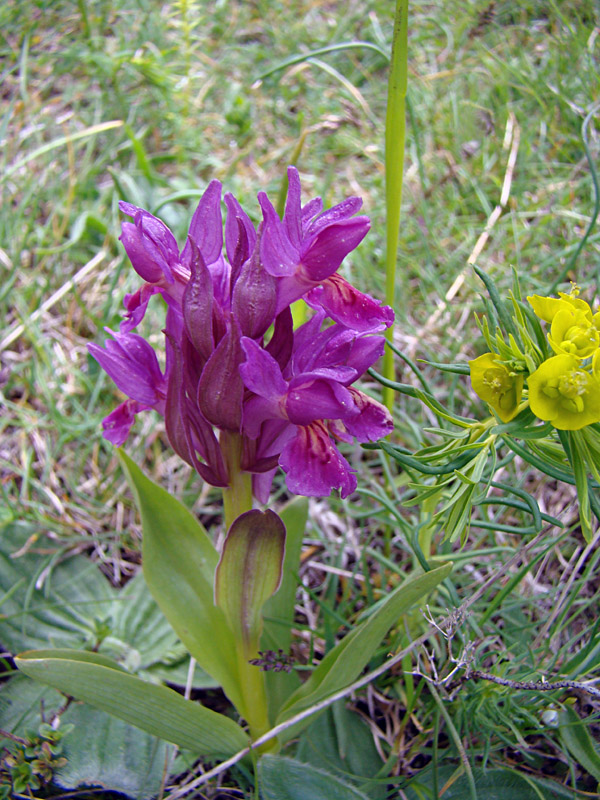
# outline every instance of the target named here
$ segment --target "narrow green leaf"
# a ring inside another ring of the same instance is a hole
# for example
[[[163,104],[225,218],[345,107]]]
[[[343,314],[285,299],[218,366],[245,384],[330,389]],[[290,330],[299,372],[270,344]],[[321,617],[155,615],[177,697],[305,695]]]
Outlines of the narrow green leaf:
[[[592,526],[588,479],[586,471],[586,467],[578,445],[579,441],[575,431],[558,431],[559,437],[567,455],[573,471],[577,492],[579,507],[579,515],[582,533],[586,542],[590,543],[593,535]]]
[[[389,73],[385,130],[385,176],[386,200],[386,304],[395,307],[397,251],[398,245],[403,183],[406,129],[406,104],[408,65],[408,0],[396,0],[390,69]],[[384,351],[383,373],[386,378],[392,379],[395,372],[392,351],[388,348]],[[393,393],[390,387],[386,386],[383,393],[385,405],[391,410],[393,404]],[[393,325],[384,332],[387,340],[393,343]]]
[[[368,800],[369,797],[326,771],[287,757],[265,754],[259,762],[259,778],[262,796],[264,800],[330,800]]]
[[[429,593],[451,573],[452,564],[445,564],[424,574],[408,580],[392,592],[385,600],[365,621],[360,624],[326,655],[307,681],[290,697],[281,710],[277,722],[282,722],[346,686],[356,679],[367,664],[386,633],[413,604]],[[298,732],[294,725],[294,733]]]
[[[142,143],[128,123],[124,123],[124,129],[132,144],[139,168],[150,183],[155,179],[152,167]]]
[[[59,137],[41,146],[14,163],[4,170],[0,181],[3,181],[34,159],[66,144],[88,138],[100,133],[123,126],[124,122],[121,120],[112,120],[94,125],[78,132]]]
[[[218,681],[230,699],[238,708],[243,707],[239,683],[235,641],[222,610],[214,605],[214,576],[219,556],[205,530],[190,512],[164,489],[150,481],[123,452],[119,450],[119,457],[140,509],[143,529],[143,545],[142,556],[144,576],[151,593],[181,640],[201,667]]]
[[[242,514],[233,522],[226,537],[215,577],[215,599],[217,606],[221,608],[237,641],[242,641],[246,651],[253,654],[257,650],[262,627],[261,611],[265,603],[276,591],[280,584],[285,547],[286,529],[281,519],[271,510],[262,511],[255,509]]]
[[[244,748],[248,742],[246,735],[238,725],[230,719],[183,697],[174,691],[163,686],[152,685],[123,671],[114,661],[90,652],[41,650],[22,653],[14,659],[17,667],[26,675],[87,703],[153,735],[205,756],[229,756]]]
[[[559,713],[559,733],[563,745],[584,769],[600,782],[600,754],[594,744],[588,728],[572,707],[567,707]]]

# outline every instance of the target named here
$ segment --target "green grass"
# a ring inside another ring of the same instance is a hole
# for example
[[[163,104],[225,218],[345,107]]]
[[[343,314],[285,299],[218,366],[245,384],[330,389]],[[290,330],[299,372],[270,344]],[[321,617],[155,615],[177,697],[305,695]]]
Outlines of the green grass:
[[[215,176],[257,217],[256,192],[264,188],[276,197],[287,162],[296,156],[306,197],[321,193],[327,205],[358,193],[374,223],[370,234],[344,268],[346,276],[362,289],[382,297],[385,289],[384,119],[393,4],[380,0],[327,4],[313,0],[185,2],[53,2],[8,0],[0,8],[0,142],[0,312],[4,321],[0,343],[0,522],[16,519],[31,526],[49,552],[77,549],[90,553],[112,578],[132,574],[139,551],[139,524],[111,447],[100,438],[100,422],[120,397],[85,349],[87,341],[103,341],[103,326],[118,326],[122,298],[137,282],[120,249],[118,199],[126,199],[159,213],[182,241],[198,192]],[[467,262],[501,196],[511,145],[517,154],[506,202],[476,263],[506,291],[512,283],[511,266],[517,269],[524,295],[545,290],[570,265],[569,274],[593,300],[599,273],[600,235],[595,227],[574,264],[570,263],[593,216],[596,193],[581,129],[598,96],[599,49],[597,5],[590,0],[423,3],[410,2],[406,164],[398,261],[396,345],[412,359],[465,362],[485,348],[472,314],[483,309],[481,283]],[[517,680],[557,676],[584,681],[599,670],[597,550],[582,542],[572,488],[548,481],[517,458],[496,477],[534,496],[545,513],[561,520],[515,565],[503,567],[534,536],[502,531],[502,526],[526,527],[531,518],[519,508],[479,506],[463,549],[434,535],[432,554],[457,560],[452,579],[431,603],[437,621],[497,572],[497,579],[454,628],[449,648],[439,635],[427,643],[442,678],[469,643],[478,668]],[[583,791],[595,792],[595,779],[542,714],[570,703],[598,735],[598,713],[585,695],[531,693],[474,680],[437,687],[443,711],[423,680],[393,671],[377,681],[374,695],[356,702],[371,721],[390,775],[404,783],[425,768],[423,781],[442,789],[446,767],[460,764],[453,732],[459,736],[472,768],[502,764],[524,775],[543,775]],[[354,454],[365,493],[350,501],[314,504],[303,573],[308,588],[300,597],[298,657],[305,660],[331,646],[340,629],[418,563],[409,537],[433,509],[399,505],[410,498],[409,476],[384,454]],[[219,524],[219,498],[167,449],[162,421],[151,414],[139,419],[126,451],[212,525]],[[395,442],[411,450],[437,443],[434,415],[414,399],[397,395]],[[461,414],[480,412],[465,377],[422,368],[438,399]],[[428,629],[422,613],[415,609],[370,666]],[[102,250],[98,264],[39,314],[41,307]],[[587,145],[592,163],[598,163],[597,116],[589,121]],[[158,341],[163,321],[157,308],[147,316],[144,330]],[[418,384],[417,378],[398,357],[398,380]],[[432,663],[421,650],[420,669],[431,675]],[[445,296],[458,278],[461,286],[448,303]]]

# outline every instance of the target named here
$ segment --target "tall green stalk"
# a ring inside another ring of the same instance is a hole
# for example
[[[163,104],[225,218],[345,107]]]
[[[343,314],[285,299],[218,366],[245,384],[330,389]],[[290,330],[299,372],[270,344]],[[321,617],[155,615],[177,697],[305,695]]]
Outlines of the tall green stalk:
[[[408,0],[397,0],[396,7],[388,88],[385,137],[386,213],[386,303],[394,308],[395,300],[396,266],[402,194],[406,124],[407,62],[408,50],[407,42],[408,20]],[[385,349],[383,365],[383,376],[389,380],[394,380],[394,368],[393,353],[389,347]],[[389,387],[384,387],[384,402],[391,411],[393,405],[394,391]],[[393,326],[386,331],[386,339],[393,341]]]
[[[230,484],[228,488],[223,489],[224,522],[227,531],[236,518],[253,507],[252,478],[251,474],[241,469],[242,446],[240,434],[222,431],[220,437],[220,445],[225,458],[229,476]]]

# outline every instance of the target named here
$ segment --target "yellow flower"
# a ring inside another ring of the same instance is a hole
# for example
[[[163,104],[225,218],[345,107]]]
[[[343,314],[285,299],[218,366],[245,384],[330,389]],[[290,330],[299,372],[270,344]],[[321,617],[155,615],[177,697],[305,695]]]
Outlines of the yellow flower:
[[[559,310],[552,319],[551,330],[548,336],[548,340],[555,353],[572,355],[580,359],[584,359],[592,355],[600,345],[600,332],[595,326],[590,314],[579,308],[571,307]]]
[[[584,313],[591,320],[592,314],[589,304],[572,294],[567,294],[560,292],[558,298],[546,297],[535,295],[526,298],[533,308],[535,314],[541,319],[547,322],[552,322],[556,314],[563,310],[571,310],[576,309]]]
[[[552,423],[559,430],[577,430],[592,423],[600,421],[600,382],[597,369],[593,374],[583,368],[579,359],[572,355],[564,354],[547,359],[528,379],[530,409],[538,418]],[[597,366],[598,360],[595,356],[593,363]]]
[[[503,422],[509,422],[517,413],[523,387],[524,380],[523,376],[512,372],[499,360],[496,354],[489,352],[469,362],[470,374],[473,389],[479,397],[491,406]]]

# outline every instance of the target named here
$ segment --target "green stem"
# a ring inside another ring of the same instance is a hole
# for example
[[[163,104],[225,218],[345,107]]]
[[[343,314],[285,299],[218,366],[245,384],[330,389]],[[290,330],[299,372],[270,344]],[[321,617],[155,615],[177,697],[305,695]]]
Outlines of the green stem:
[[[386,303],[394,308],[395,300],[396,267],[403,180],[406,124],[407,60],[408,0],[397,0],[396,7],[388,88],[385,138],[386,214]],[[383,375],[391,381],[394,377],[393,351],[386,347],[383,364]],[[391,410],[393,406],[394,393],[390,387],[385,387],[383,395],[386,406]],[[388,341],[393,341],[393,328],[389,327],[385,334]]]
[[[221,449],[224,455],[231,484],[223,490],[224,516],[225,527],[227,531],[235,519],[241,514],[252,509],[253,505],[252,484],[252,478],[251,474],[241,469],[242,441],[240,434],[222,431],[220,437]]]
[[[244,705],[242,713],[248,724],[250,735],[253,740],[257,739],[269,730],[271,726],[268,715],[268,706],[264,673],[257,666],[249,664],[249,660],[258,656],[257,648],[247,649],[242,642],[237,642],[237,648],[238,666],[240,678],[240,687]],[[277,750],[279,746],[277,739],[273,739],[261,748],[260,752]]]

